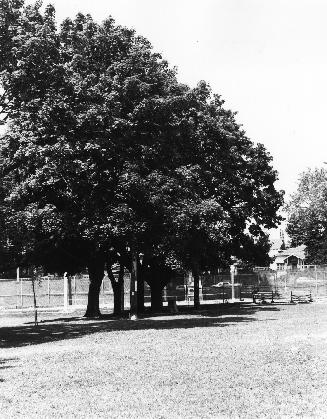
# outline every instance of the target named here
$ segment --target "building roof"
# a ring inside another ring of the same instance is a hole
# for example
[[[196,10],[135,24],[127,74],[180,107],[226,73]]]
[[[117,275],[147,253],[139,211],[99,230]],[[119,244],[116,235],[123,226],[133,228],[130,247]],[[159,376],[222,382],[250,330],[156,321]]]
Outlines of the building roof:
[[[277,256],[275,260],[275,263],[280,264],[280,263],[284,264],[286,259],[288,258],[284,256]]]
[[[301,245],[296,247],[291,247],[287,249],[279,251],[276,256],[278,257],[283,256],[284,258],[284,259],[290,256],[294,256],[301,259],[305,259],[305,253],[306,247],[305,245]]]

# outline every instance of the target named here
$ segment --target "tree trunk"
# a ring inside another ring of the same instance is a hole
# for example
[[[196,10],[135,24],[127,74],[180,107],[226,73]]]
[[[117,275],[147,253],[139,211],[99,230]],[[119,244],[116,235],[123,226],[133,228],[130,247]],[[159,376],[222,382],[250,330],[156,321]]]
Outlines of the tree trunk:
[[[165,268],[160,267],[156,267],[144,270],[143,280],[147,282],[150,287],[151,291],[151,310],[155,312],[158,311],[162,311],[163,305],[163,290],[166,285],[170,282],[172,276],[172,272],[164,267]]]
[[[195,263],[193,267],[194,288],[194,307],[195,309],[199,309],[200,307],[199,286],[199,267],[197,263]]]
[[[149,284],[151,289],[151,310],[155,312],[158,311],[162,311],[163,306],[163,302],[162,293],[164,287],[161,282],[157,281],[152,282],[154,283]]]
[[[131,319],[135,319],[137,318],[138,310],[138,300],[137,296],[138,292],[138,263],[137,254],[136,250],[134,246],[131,246],[131,265],[130,286],[130,317]]]
[[[90,262],[88,266],[89,278],[90,281],[89,285],[88,300],[87,309],[84,317],[100,317],[101,315],[99,304],[99,296],[102,282],[104,275],[104,261],[102,257],[98,256],[93,259]]]
[[[138,312],[140,313],[144,313],[145,309],[144,300],[144,278],[143,273],[141,269],[139,269],[138,272],[138,283],[137,298],[137,302]]]
[[[117,301],[117,305],[118,303],[119,305],[119,310],[121,315],[124,311],[124,281],[125,267],[123,263],[121,263],[120,265],[119,278],[118,276],[119,292],[118,292],[120,299],[119,303]]]
[[[36,279],[33,275],[32,277],[32,286],[33,296],[34,314],[34,325],[37,326],[38,326],[38,317],[37,304],[36,300],[35,283],[35,279]]]
[[[117,315],[121,315],[123,313],[124,307],[122,304],[123,288],[122,284],[121,284],[118,282],[117,282],[113,285],[114,299],[114,307],[113,314]]]
[[[112,271],[111,266],[107,266],[109,278],[110,278],[111,283],[114,295],[114,314],[116,315],[120,315],[123,313],[124,309],[124,267],[121,263],[118,277],[117,281]]]

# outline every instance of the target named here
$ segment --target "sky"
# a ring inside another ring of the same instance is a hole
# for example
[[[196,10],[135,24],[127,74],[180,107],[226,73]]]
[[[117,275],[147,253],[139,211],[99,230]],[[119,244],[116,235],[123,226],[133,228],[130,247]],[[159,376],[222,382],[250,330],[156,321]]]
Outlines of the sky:
[[[193,86],[200,80],[205,80],[211,85],[213,92],[220,94],[225,101],[226,107],[238,112],[237,118],[251,140],[264,144],[273,158],[273,165],[279,173],[278,187],[286,191],[286,198],[295,190],[300,173],[310,167],[321,167],[327,159],[326,132],[327,68],[327,26],[325,22],[327,13],[327,2],[322,0],[106,0],[52,0],[57,12],[57,21],[61,22],[67,16],[73,17],[78,11],[91,14],[95,20],[100,21],[110,15],[121,25],[132,27],[140,34],[149,39],[155,51],[160,52],[170,65],[178,67],[178,80]]]

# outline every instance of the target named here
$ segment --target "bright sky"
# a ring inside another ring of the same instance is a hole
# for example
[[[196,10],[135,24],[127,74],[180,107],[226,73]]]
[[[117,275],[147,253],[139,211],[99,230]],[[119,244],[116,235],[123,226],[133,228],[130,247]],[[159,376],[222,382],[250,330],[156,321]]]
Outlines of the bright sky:
[[[308,167],[320,166],[327,160],[326,129],[325,123],[327,92],[326,76],[327,72],[326,28],[327,4],[326,0],[125,0],[51,0],[56,7],[58,22],[68,15],[72,17],[79,11],[90,13],[98,22],[111,14],[119,24],[135,28],[138,33],[148,38],[156,50],[168,60],[171,66],[178,66],[179,80],[194,86],[201,79],[208,81],[215,92],[221,94],[226,101],[226,106],[238,112],[238,120],[253,141],[263,143],[271,154],[280,179],[278,187],[284,189],[288,194],[294,192],[299,174]]]

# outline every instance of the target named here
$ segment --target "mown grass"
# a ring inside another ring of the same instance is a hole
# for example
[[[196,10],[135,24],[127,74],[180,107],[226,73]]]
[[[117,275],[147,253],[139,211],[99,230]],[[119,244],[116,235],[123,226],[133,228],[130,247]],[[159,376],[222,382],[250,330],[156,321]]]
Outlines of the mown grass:
[[[4,327],[0,328],[0,418],[33,417],[62,417],[151,418],[296,417],[327,417],[327,304],[314,304],[251,306],[208,309],[196,314],[186,311],[177,315],[149,317],[135,322],[127,320],[114,320],[110,317],[99,320],[86,320],[75,313],[65,317],[59,314],[45,315],[38,328],[34,328],[31,315],[14,319],[0,318]]]

